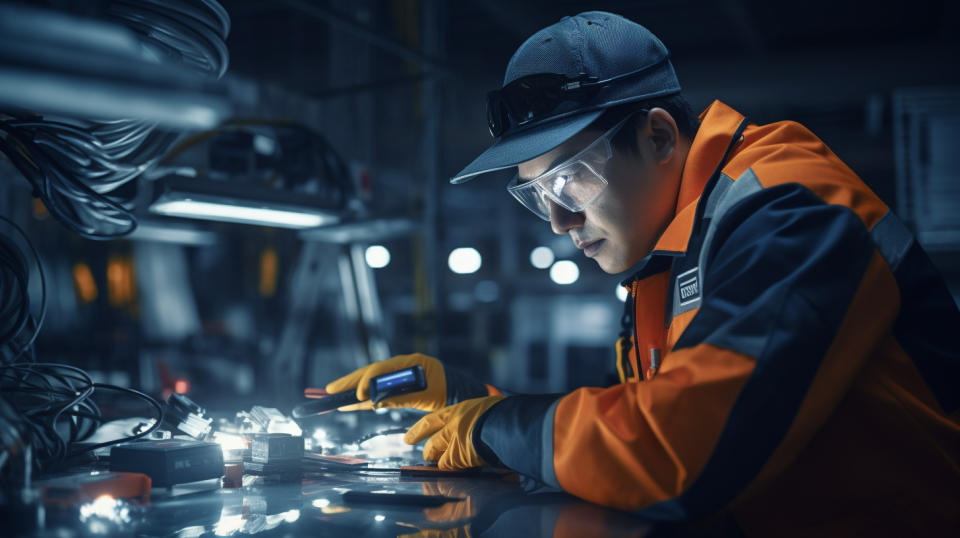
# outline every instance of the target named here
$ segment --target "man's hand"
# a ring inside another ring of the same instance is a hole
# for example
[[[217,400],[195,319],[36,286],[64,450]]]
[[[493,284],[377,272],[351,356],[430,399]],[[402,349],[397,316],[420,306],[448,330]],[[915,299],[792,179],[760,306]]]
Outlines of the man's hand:
[[[423,452],[424,460],[438,460],[438,467],[442,470],[452,470],[483,466],[487,463],[476,452],[472,438],[474,426],[479,418],[492,406],[502,400],[505,396],[490,396],[467,400],[432,413],[422,418],[408,430],[404,438],[406,444],[414,444],[425,438],[432,436],[425,445]]]
[[[326,385],[325,390],[330,394],[354,389],[359,403],[338,408],[342,411],[349,411],[373,409],[374,405],[369,399],[369,385],[371,378],[419,365],[424,371],[427,386],[425,390],[395,396],[381,400],[376,407],[395,408],[414,408],[426,411],[436,411],[447,405],[470,399],[499,393],[496,389],[483,384],[469,376],[454,369],[445,368],[441,362],[434,358],[418,353],[398,356],[363,367]]]
[[[375,408],[370,400],[369,387],[371,378],[419,365],[424,369],[427,389],[383,399],[378,403],[378,407],[393,408],[414,408],[426,411],[437,411],[447,404],[447,382],[444,368],[441,362],[434,358],[419,353],[415,354],[396,356],[386,360],[377,362],[356,370],[326,385],[325,390],[330,394],[355,389],[359,403],[338,408],[342,411],[366,410]]]

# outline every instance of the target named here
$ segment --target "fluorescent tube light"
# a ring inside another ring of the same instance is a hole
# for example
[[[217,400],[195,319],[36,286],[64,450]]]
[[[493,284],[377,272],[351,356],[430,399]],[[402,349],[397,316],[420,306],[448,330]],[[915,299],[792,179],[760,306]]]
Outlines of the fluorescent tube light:
[[[242,223],[268,225],[289,228],[310,228],[337,221],[335,217],[311,213],[227,204],[185,199],[182,200],[158,201],[150,207],[151,212],[163,215]]]
[[[340,200],[304,193],[292,192],[240,183],[224,182],[169,176],[157,183],[161,191],[149,208],[150,212],[159,215],[299,229],[315,228],[338,222],[342,204]]]

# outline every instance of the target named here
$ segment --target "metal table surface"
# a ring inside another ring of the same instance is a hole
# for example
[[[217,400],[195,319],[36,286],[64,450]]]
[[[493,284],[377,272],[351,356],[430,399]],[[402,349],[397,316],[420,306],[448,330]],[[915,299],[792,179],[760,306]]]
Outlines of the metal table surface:
[[[585,502],[560,492],[531,490],[515,475],[483,477],[401,477],[399,472],[374,472],[339,471],[314,473],[286,482],[246,475],[242,487],[219,487],[217,480],[154,490],[148,503],[123,505],[122,518],[82,518],[78,511],[48,512],[46,536],[118,535],[195,537],[261,534],[267,536],[423,536],[436,537],[521,536],[527,538],[546,536],[649,536],[655,527],[638,517]],[[464,499],[434,507],[408,506],[393,503],[351,504],[344,501],[343,493],[348,490],[442,495]]]

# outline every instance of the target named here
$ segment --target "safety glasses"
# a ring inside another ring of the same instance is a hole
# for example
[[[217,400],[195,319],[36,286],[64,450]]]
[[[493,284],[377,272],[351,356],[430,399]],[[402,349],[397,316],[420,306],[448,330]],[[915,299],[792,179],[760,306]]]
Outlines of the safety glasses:
[[[491,135],[496,138],[510,131],[530,125],[546,119],[554,119],[581,112],[594,96],[603,88],[620,80],[642,75],[668,61],[670,55],[665,55],[662,59],[638,69],[602,80],[584,74],[573,78],[558,74],[535,74],[520,78],[497,90],[489,92],[487,96],[487,120]]]
[[[606,167],[613,154],[611,140],[634,114],[630,114],[585,148],[570,158],[531,180],[522,182],[518,173],[507,185],[508,192],[522,204],[544,221],[550,221],[550,202],[554,203],[571,212],[577,213],[582,211],[599,196],[607,185],[605,177]],[[647,110],[640,110],[635,113],[647,113]]]

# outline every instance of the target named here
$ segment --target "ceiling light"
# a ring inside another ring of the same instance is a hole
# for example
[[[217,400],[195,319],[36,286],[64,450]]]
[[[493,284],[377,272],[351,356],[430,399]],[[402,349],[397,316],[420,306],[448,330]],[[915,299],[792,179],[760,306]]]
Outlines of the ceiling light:
[[[311,228],[338,222],[338,201],[307,194],[290,192],[247,184],[239,184],[173,176],[169,176],[160,182],[160,193],[150,207],[150,212],[160,215],[290,228]]]

